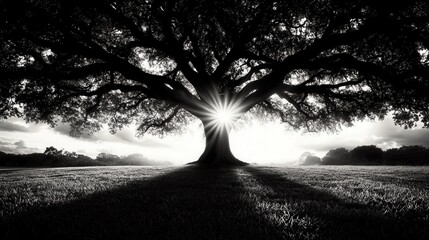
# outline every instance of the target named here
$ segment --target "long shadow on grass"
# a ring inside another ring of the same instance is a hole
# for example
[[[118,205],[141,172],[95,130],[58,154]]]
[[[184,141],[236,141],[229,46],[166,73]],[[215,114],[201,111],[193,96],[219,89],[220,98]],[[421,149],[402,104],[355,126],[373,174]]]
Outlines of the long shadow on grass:
[[[314,188],[310,186],[298,183],[289,179],[284,175],[278,172],[261,169],[254,167],[248,167],[244,170],[251,175],[263,187],[271,189],[271,192],[266,195],[263,200],[274,206],[272,209],[268,209],[265,215],[270,214],[279,216],[271,216],[271,219],[284,218],[284,211],[288,212],[290,219],[297,218],[306,219],[302,221],[308,221],[308,231],[313,232],[307,236],[319,239],[428,239],[429,235],[428,223],[421,220],[414,221],[412,215],[405,218],[396,218],[393,214],[388,215],[384,214],[375,207],[362,204],[341,199],[328,191]],[[284,228],[288,228],[291,222],[283,222]],[[283,209],[282,213],[274,209]]]
[[[238,179],[235,169],[214,169],[200,168],[189,166],[169,172],[163,175],[147,180],[134,181],[122,187],[85,196],[80,199],[43,208],[33,209],[3,221],[0,225],[0,239],[151,239],[283,239],[280,230],[255,211],[255,207],[243,197],[246,193]]]

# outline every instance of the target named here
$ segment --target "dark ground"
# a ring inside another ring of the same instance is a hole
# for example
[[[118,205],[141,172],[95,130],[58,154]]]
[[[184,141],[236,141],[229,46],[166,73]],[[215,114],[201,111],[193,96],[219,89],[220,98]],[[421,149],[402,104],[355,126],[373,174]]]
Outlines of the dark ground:
[[[328,167],[304,167],[282,168],[251,166],[237,168],[213,169],[189,166],[172,168],[119,167],[62,168],[52,169],[0,169],[0,239],[429,239],[429,167]]]

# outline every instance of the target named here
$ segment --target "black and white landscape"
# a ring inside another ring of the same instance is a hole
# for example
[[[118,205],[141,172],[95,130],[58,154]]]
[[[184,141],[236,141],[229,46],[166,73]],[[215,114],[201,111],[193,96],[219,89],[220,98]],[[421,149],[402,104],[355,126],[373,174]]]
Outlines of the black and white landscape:
[[[0,0],[0,239],[429,239],[429,4],[421,0],[394,2],[359,0],[346,1],[332,0],[279,1],[237,0],[123,0],[62,1],[58,0]]]

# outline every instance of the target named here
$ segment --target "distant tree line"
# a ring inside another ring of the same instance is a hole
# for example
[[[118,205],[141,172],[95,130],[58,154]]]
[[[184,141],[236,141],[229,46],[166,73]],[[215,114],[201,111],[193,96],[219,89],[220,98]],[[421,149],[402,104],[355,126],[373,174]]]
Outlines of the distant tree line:
[[[0,167],[67,167],[90,166],[112,166],[129,165],[152,166],[171,165],[171,162],[163,162],[151,160],[148,159],[141,154],[133,154],[121,157],[116,155],[105,153],[101,153],[94,159],[85,155],[58,149],[52,147],[47,147],[44,153],[16,154],[5,153],[0,151]]]
[[[143,156],[142,154],[136,153],[121,157],[113,154],[103,153],[99,153],[95,159],[95,161],[97,161],[103,164],[104,165],[110,166],[119,165],[138,165],[153,166],[157,166],[172,165],[172,163],[170,162],[163,162],[159,161],[151,160]]]
[[[344,148],[331,149],[322,159],[310,153],[307,152],[300,156],[299,163],[302,165],[429,165],[429,149],[422,146],[405,146],[398,148],[389,149],[385,151],[373,145],[368,145],[364,146],[359,146],[351,150]]]

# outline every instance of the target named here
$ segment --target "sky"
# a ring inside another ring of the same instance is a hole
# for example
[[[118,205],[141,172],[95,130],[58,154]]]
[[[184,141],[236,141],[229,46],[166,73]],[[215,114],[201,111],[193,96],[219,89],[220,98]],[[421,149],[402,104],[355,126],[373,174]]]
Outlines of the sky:
[[[387,116],[383,121],[370,121],[356,122],[353,127],[345,128],[336,133],[304,133],[287,130],[284,125],[277,122],[262,123],[256,120],[252,121],[232,130],[230,136],[231,148],[235,156],[246,162],[261,164],[294,164],[303,152],[310,152],[322,158],[329,150],[341,147],[352,149],[357,146],[366,145],[375,145],[385,150],[389,148],[396,148],[405,145],[421,145],[429,148],[429,129],[416,128],[406,130],[399,126],[395,126],[391,117]],[[108,130],[104,129],[91,135],[86,134],[76,138],[69,135],[69,127],[63,124],[53,128],[43,124],[26,123],[23,119],[11,118],[0,121],[0,151],[11,153],[25,154],[44,151],[46,147],[53,146],[58,149],[72,151],[92,157],[96,157],[101,152],[122,156],[139,153],[152,160],[169,161],[175,164],[182,164],[197,160],[204,148],[204,137],[202,128],[198,122],[191,123],[184,131],[182,135],[168,135],[164,138],[148,135],[138,139],[135,135],[135,127],[131,126],[111,135]]]

